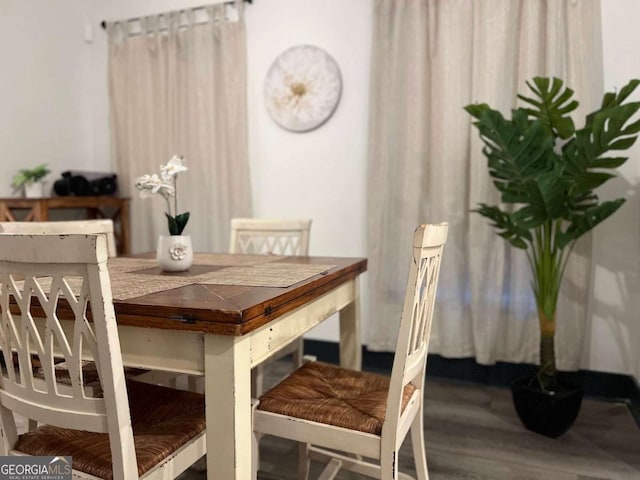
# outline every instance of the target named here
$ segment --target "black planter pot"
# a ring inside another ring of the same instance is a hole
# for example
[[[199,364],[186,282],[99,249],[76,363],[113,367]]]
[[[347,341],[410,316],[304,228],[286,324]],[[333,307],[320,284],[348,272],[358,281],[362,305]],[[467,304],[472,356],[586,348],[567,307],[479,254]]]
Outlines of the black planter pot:
[[[527,429],[552,438],[556,438],[566,432],[572,425],[577,417],[582,402],[583,390],[579,384],[561,378],[555,391],[547,392],[541,390],[535,377],[529,376],[515,380],[511,385],[513,400],[516,411],[521,421]]]

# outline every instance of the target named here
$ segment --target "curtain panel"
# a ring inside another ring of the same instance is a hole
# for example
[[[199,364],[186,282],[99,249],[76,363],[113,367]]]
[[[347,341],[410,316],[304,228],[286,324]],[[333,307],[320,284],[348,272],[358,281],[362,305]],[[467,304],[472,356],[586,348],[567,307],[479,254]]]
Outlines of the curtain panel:
[[[584,124],[584,115],[599,105],[603,90],[599,0],[486,0],[474,2],[465,0],[375,0],[371,81],[368,189],[368,249],[371,295],[367,345],[371,350],[393,350],[400,315],[412,231],[419,223],[449,222],[449,239],[442,267],[430,351],[449,357],[475,357],[479,363],[490,364],[499,361],[538,363],[538,323],[526,256],[498,237],[485,218],[471,212],[479,202],[498,203],[499,196],[490,179],[478,134],[463,106],[472,103],[486,103],[508,115],[517,104],[516,93],[527,93],[525,82],[535,76],[558,76],[574,89],[581,105],[576,114],[577,125]],[[590,272],[590,236],[579,241],[567,266],[558,309],[557,358],[559,369],[579,368],[586,320]]]
[[[144,174],[156,173],[174,154],[183,155],[189,170],[178,176],[177,192],[180,212],[190,211],[191,217],[184,233],[192,236],[194,250],[227,251],[230,219],[236,216],[251,216],[251,206],[247,143],[246,69],[246,40],[242,1],[237,1],[232,12],[235,18],[230,18],[230,6],[218,5],[145,17],[136,22],[128,21],[109,23],[107,27],[109,39],[109,72],[112,154],[122,195],[131,196],[132,250],[136,252],[155,250],[158,234],[168,234],[165,203],[162,197],[141,199],[134,185],[135,179]]]

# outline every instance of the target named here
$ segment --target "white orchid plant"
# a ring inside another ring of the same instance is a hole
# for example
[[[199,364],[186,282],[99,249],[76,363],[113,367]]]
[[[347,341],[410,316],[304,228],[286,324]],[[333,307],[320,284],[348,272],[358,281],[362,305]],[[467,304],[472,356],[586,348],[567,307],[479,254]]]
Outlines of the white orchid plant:
[[[160,174],[144,175],[136,179],[135,185],[140,191],[141,198],[148,198],[154,194],[158,194],[164,198],[167,204],[167,211],[165,214],[168,220],[168,227],[170,235],[181,235],[189,219],[190,213],[186,212],[178,215],[177,188],[177,179],[178,173],[187,171],[183,157],[174,155],[166,165],[161,165]]]

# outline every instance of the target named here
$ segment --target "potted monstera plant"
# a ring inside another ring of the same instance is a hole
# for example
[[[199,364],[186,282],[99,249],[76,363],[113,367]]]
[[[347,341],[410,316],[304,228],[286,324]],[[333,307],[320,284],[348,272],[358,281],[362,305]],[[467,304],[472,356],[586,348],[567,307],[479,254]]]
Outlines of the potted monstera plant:
[[[556,328],[556,306],[565,267],[573,246],[579,238],[615,212],[625,202],[624,198],[605,201],[599,199],[596,189],[615,175],[614,170],[626,161],[627,157],[609,153],[628,149],[633,145],[640,130],[640,121],[633,118],[640,107],[640,102],[627,101],[640,82],[634,79],[616,93],[606,93],[599,109],[586,116],[584,126],[578,129],[570,115],[579,105],[573,98],[574,92],[559,79],[537,77],[527,84],[531,92],[530,96],[517,95],[524,105],[512,111],[510,120],[486,104],[470,104],[465,109],[472,117],[484,144],[483,152],[488,161],[489,173],[500,195],[500,205],[480,204],[476,212],[488,218],[501,236],[514,247],[525,251],[531,268],[533,293],[536,302],[540,329],[540,364],[537,374],[531,378],[517,381],[511,384],[516,411],[527,428],[551,437],[556,437],[568,430],[577,416],[582,398],[582,390],[579,385],[569,385],[557,374],[554,339]]]

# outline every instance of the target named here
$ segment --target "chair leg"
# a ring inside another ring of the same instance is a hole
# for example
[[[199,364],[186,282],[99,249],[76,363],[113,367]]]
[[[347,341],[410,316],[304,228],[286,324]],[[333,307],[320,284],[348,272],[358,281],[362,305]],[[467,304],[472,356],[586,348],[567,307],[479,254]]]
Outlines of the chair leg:
[[[394,480],[398,478],[398,453],[399,453],[397,449],[395,449],[385,452],[383,450],[380,460],[380,480]]]
[[[298,443],[298,480],[308,480],[309,471],[310,465],[309,448],[309,444],[305,443]]]
[[[27,424],[28,423],[27,427],[29,432],[34,431],[38,426],[38,422],[32,419],[26,419],[28,420]]]
[[[424,438],[424,418],[423,405],[421,405],[410,427],[412,448],[417,476],[417,480],[428,480],[429,478],[426,457],[426,452]]]
[[[299,368],[303,363],[304,343],[303,338],[300,338],[294,342],[296,346],[292,353],[293,362],[294,368]]]
[[[259,364],[251,370],[251,392],[252,398],[259,398],[264,392],[264,364]]]
[[[188,387],[188,391],[198,393],[204,393],[204,387],[200,388],[202,377],[194,375],[188,375],[187,377]]]
[[[198,472],[206,472],[207,468],[206,463],[206,455],[204,455],[193,464],[190,468]]]
[[[339,472],[342,466],[342,462],[340,460],[333,458],[329,463],[318,479],[319,480],[333,480]]]
[[[255,431],[252,431],[251,459],[252,465],[251,471],[252,475],[251,476],[252,480],[257,480],[257,475],[259,467],[259,446],[260,434]],[[257,408],[259,401],[254,399],[252,402],[252,418],[254,415],[254,413]],[[252,378],[253,376],[253,370],[252,372]]]
[[[253,431],[252,438],[252,456],[251,460],[252,464],[252,477],[251,475],[252,480],[257,480],[257,476],[259,467],[259,436]]]

